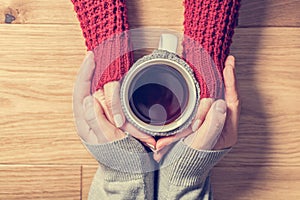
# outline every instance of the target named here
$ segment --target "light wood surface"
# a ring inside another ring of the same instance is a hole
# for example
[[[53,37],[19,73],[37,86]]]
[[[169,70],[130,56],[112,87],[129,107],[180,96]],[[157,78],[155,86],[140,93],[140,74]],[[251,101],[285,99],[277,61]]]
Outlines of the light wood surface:
[[[0,199],[6,200],[11,199],[52,199],[71,200],[80,199],[81,189],[81,167],[68,165],[64,166],[44,165],[1,165],[0,168]]]
[[[0,5],[0,133],[0,199],[86,199],[90,184],[97,165],[81,144],[76,134],[72,113],[72,87],[86,50],[80,27],[72,6],[69,0],[57,0],[53,1],[39,0],[30,1],[16,0],[1,0]],[[235,34],[231,53],[236,56],[239,82],[243,105],[241,118],[239,142],[218,166],[213,171],[213,181],[216,200],[240,199],[300,199],[300,120],[300,26],[300,3],[296,0],[287,2],[278,0],[243,0],[241,9],[238,27]],[[182,1],[167,1],[133,0],[128,2],[130,23],[132,28],[151,26],[182,31],[183,12]],[[149,43],[156,43],[158,33],[151,33],[140,40],[147,38]],[[5,14],[11,14],[17,18],[11,24],[5,24]]]

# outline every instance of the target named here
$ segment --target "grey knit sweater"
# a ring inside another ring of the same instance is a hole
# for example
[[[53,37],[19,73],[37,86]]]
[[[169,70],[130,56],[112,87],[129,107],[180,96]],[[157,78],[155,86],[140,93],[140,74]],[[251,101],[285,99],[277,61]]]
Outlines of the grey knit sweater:
[[[209,173],[212,168],[230,149],[218,151],[202,151],[190,148],[181,140],[175,144],[162,161],[158,164],[152,159],[151,152],[137,140],[128,134],[126,137],[120,140],[104,144],[92,145],[82,141],[90,152],[99,163],[99,167],[94,177],[89,193],[88,200],[145,200],[150,200],[154,199],[163,200],[174,200],[178,199],[195,200],[212,200],[212,195],[209,177]]]

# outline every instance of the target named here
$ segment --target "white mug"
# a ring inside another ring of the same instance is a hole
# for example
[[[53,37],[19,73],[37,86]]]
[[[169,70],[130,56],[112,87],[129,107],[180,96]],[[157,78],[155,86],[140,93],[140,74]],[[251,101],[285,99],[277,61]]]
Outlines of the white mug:
[[[176,134],[189,126],[195,115],[198,106],[200,90],[198,83],[195,79],[193,72],[189,65],[176,54],[178,40],[176,36],[171,34],[162,34],[160,40],[158,49],[154,50],[152,54],[143,57],[134,63],[124,78],[122,82],[120,93],[122,107],[127,120],[140,130],[154,136],[166,136]]]

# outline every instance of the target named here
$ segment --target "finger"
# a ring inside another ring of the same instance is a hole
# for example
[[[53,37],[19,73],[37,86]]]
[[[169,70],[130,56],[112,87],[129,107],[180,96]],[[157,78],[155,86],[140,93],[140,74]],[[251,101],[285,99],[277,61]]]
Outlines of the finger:
[[[168,146],[171,144],[176,142],[182,138],[186,137],[187,136],[193,132],[191,128],[189,126],[188,128],[174,135],[163,137],[159,139],[156,143],[156,150],[159,151]]]
[[[110,123],[108,122],[106,118],[103,110],[100,105],[97,101],[93,96],[89,96],[84,99],[84,101],[85,119],[87,123],[93,131],[97,137],[98,143],[105,143],[117,140],[118,139],[122,138],[126,135],[124,133],[115,127]]]
[[[75,118],[79,117],[80,119],[83,115],[83,113],[82,106],[83,100],[86,96],[90,95],[90,90],[91,82],[95,66],[94,59],[94,54],[90,51],[89,51],[86,56],[82,64],[80,69],[74,86],[73,95],[73,109],[75,117]]]
[[[89,143],[90,144],[99,144],[98,138],[97,137],[93,130],[90,128],[88,132],[88,135],[86,139],[85,138],[85,142]]]
[[[193,132],[194,132],[200,127],[204,120],[214,100],[215,99],[209,98],[205,98],[200,100],[200,103],[198,107],[197,112],[193,121],[191,127],[189,127],[183,131],[174,135],[165,137],[158,140],[156,148],[158,151],[171,144],[187,136]]]
[[[223,71],[224,80],[225,90],[225,98],[227,103],[229,103],[234,102],[238,100],[238,94],[236,77],[235,68],[235,60],[233,56],[228,56],[225,63],[225,67]]]
[[[230,132],[233,138],[232,141],[236,141],[237,140],[238,126],[240,110],[240,103],[236,77],[235,68],[235,61],[233,56],[229,56],[226,61],[225,66],[224,73],[225,91],[225,97],[228,109],[228,114],[226,122],[226,126],[225,126],[228,132]]]
[[[97,100],[100,104],[100,105],[104,111],[105,115],[109,122],[112,122],[110,123],[114,124],[113,118],[111,117],[110,112],[107,106],[103,90],[101,89],[100,89],[96,91],[93,95]]]
[[[185,139],[185,143],[189,145],[190,145],[191,148],[205,150],[211,150],[215,145],[222,131],[225,122],[227,106],[225,101],[223,100],[218,100],[213,103],[213,104],[210,109],[204,122],[200,128],[193,134],[189,136]]]
[[[95,109],[95,106],[94,97],[90,96],[88,96],[84,99],[83,103],[84,111],[84,117],[86,122],[91,129],[92,129],[96,136],[99,143],[106,142],[108,142],[107,141],[102,133],[102,129],[101,131],[98,121],[97,116]],[[101,111],[100,108],[98,112],[100,116],[101,115]]]
[[[114,123],[118,128],[122,127],[125,122],[125,117],[122,110],[120,99],[120,83],[117,81],[112,81],[114,82],[110,82],[104,85],[104,91],[106,103],[108,108],[110,112],[108,113],[110,114],[114,121]]]
[[[156,144],[156,143],[155,139],[151,136],[140,131],[135,127],[132,125],[128,123],[126,123],[120,128],[124,131],[129,133],[129,134],[143,142],[148,143],[148,146],[151,148],[155,148]],[[104,111],[106,118],[108,118],[111,123],[114,123],[113,119],[111,117],[110,112],[107,105],[103,90],[99,90],[94,93],[94,97],[97,99]]]
[[[101,138],[103,134],[104,136],[103,138],[106,140],[103,142],[110,142],[118,140],[123,138],[127,135],[125,133],[108,121],[102,108],[99,102],[95,99],[94,100],[94,106],[98,121],[99,126],[102,134],[100,134]],[[96,135],[98,135],[97,132]]]
[[[138,139],[142,142],[144,143],[151,148],[155,148],[156,146],[156,140],[150,135],[142,132],[135,127],[131,124],[130,123],[126,123],[121,127],[121,131],[122,130],[129,133],[129,134]]]
[[[88,142],[89,134],[90,127],[88,125],[84,119],[84,117],[81,118],[83,119],[79,119],[79,118],[75,120],[76,125],[76,129],[78,134],[83,140]]]
[[[232,146],[237,142],[238,134],[238,125],[240,108],[240,104],[238,90],[236,77],[235,70],[235,60],[233,56],[228,56],[225,63],[225,67],[223,72],[225,87],[225,98],[227,105],[227,116],[224,129],[223,130],[221,136],[217,142],[213,149],[222,149],[227,148]]]
[[[154,152],[153,154],[153,158],[156,162],[160,162],[161,160],[168,151],[169,153],[169,151],[173,146],[174,145],[169,145],[167,146],[161,150],[159,151]]]
[[[200,103],[198,107],[197,112],[193,121],[192,122],[192,130],[193,132],[197,130],[200,127],[204,120],[214,100],[215,99],[209,98],[204,98],[200,100]]]
[[[98,142],[98,140],[95,134],[84,119],[80,119],[75,121],[76,125],[77,132],[81,139],[91,144],[97,144]]]

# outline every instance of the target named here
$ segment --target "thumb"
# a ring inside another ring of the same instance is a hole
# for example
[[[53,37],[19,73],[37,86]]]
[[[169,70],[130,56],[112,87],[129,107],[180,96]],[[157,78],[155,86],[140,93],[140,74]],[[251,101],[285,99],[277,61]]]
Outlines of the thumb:
[[[106,105],[109,111],[109,115],[111,116],[113,120],[115,125],[119,128],[123,126],[125,122],[125,117],[122,110],[120,99],[120,83],[117,81],[112,81],[114,82],[110,82],[104,85],[104,93],[105,97]]]
[[[210,109],[204,122],[200,128],[192,134],[187,137],[184,142],[192,148],[200,150],[210,150],[213,148],[217,141],[221,133],[225,123],[227,106],[225,101],[223,100],[216,100],[212,105]]]

